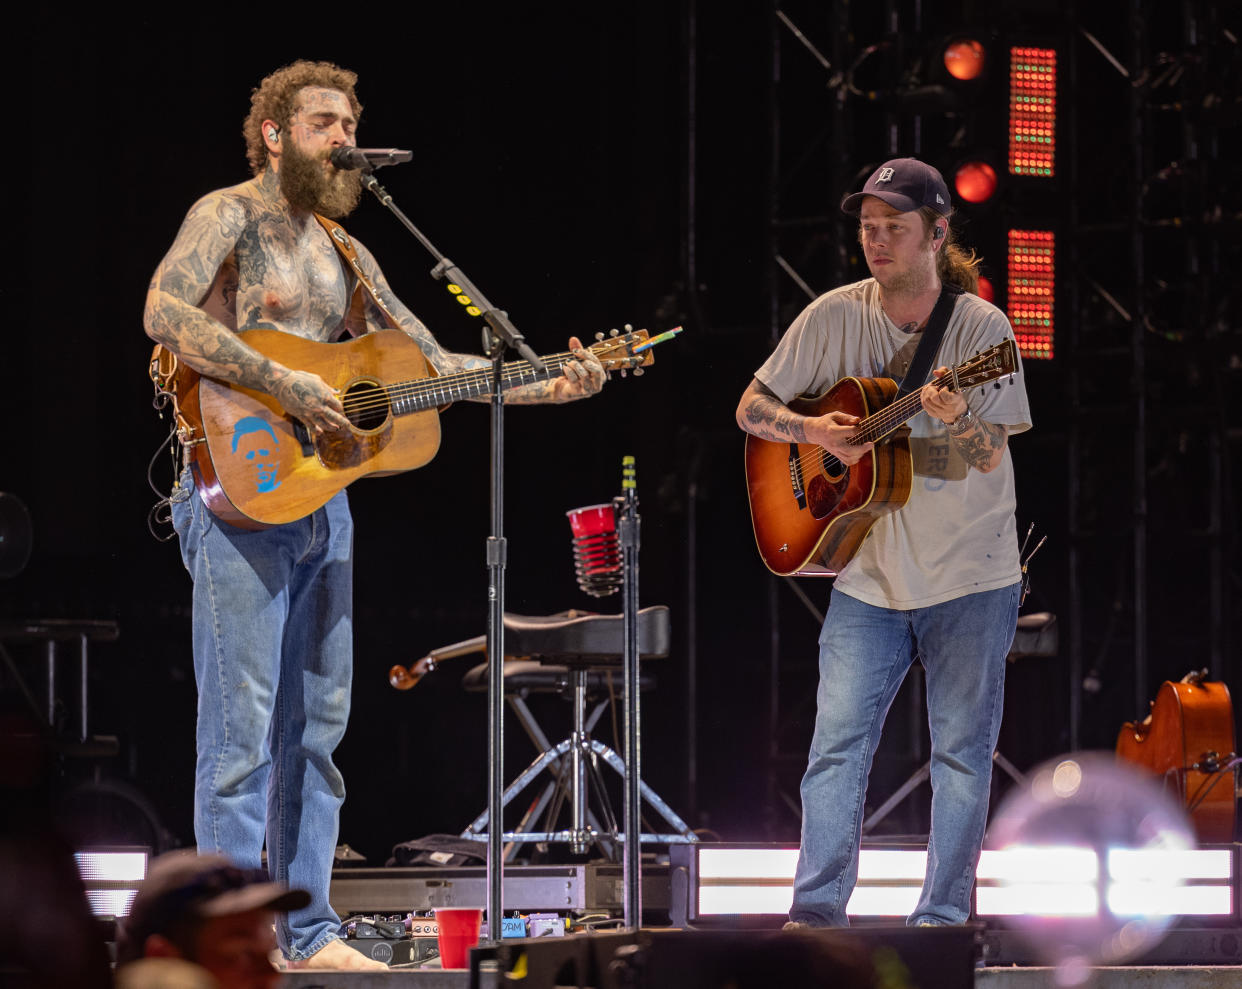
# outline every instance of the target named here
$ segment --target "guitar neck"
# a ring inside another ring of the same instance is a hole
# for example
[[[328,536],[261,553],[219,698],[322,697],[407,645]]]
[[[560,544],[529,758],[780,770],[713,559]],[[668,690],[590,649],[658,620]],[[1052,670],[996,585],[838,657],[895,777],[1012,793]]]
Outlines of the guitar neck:
[[[860,445],[866,443],[879,441],[910,420],[923,409],[919,389],[901,398],[859,422],[854,433],[847,441],[852,445]],[[953,386],[953,374],[951,372],[935,379],[931,383],[939,387]],[[984,382],[962,383],[959,390],[964,391]]]
[[[404,415],[441,407],[458,401],[491,394],[494,375],[491,365],[447,375],[399,382],[386,386],[394,415]],[[559,375],[567,362],[573,359],[573,353],[565,352],[541,357],[545,364],[542,370],[537,370],[527,361],[506,362],[503,366],[501,380],[501,390],[547,380]]]
[[[916,391],[894,402],[859,422],[854,433],[847,441],[852,445],[877,442],[907,422],[922,410],[920,394]]]

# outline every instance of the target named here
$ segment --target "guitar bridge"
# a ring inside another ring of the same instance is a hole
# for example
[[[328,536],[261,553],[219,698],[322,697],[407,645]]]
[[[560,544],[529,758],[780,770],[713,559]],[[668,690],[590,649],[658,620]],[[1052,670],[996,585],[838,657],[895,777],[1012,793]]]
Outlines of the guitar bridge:
[[[790,443],[789,470],[792,491],[800,511],[806,509],[807,503],[801,462],[797,444]]]

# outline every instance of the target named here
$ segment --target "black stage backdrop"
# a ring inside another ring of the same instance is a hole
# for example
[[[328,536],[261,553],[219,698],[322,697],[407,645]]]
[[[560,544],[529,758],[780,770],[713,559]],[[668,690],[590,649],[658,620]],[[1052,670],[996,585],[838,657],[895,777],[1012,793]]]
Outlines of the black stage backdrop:
[[[400,207],[513,318],[540,353],[628,322],[654,332],[686,324],[643,378],[614,379],[600,398],[566,407],[512,409],[507,415],[508,610],[533,615],[584,606],[619,612],[619,597],[596,603],[575,587],[565,511],[619,494],[621,456],[636,456],[642,517],[641,601],[674,610],[674,651],[644,702],[644,778],[692,823],[734,840],[796,837],[796,821],[771,799],[767,750],[776,727],[804,750],[810,723],[769,724],[769,582],[751,543],[734,404],[768,350],[764,208],[767,5],[700,6],[697,124],[698,267],[704,307],[693,311],[684,286],[687,52],[682,4],[458,5],[448,12],[432,6],[394,7],[377,18],[358,6],[311,14],[300,8],[237,10],[174,26],[160,13],[46,15],[8,44],[27,69],[10,83],[11,142],[6,152],[10,249],[6,295],[5,434],[0,489],[20,495],[34,517],[35,551],[26,571],[3,585],[4,617],[116,619],[121,639],[93,648],[92,728],[120,736],[117,759],[62,767],[66,780],[117,779],[146,796],[176,843],[190,844],[195,697],[189,638],[189,585],[175,542],[157,542],[148,531],[148,464],[168,432],[152,408],[141,314],[147,282],[189,205],[202,193],[247,177],[240,131],[251,88],[269,71],[296,58],[331,59],[360,73],[361,144],[412,148],[413,163],[380,173]],[[430,465],[400,477],[361,481],[349,491],[356,523],[356,638],[353,719],[337,758],[349,786],[340,838],[380,863],[393,843],[432,832],[459,832],[486,803],[486,700],[461,690],[460,677],[479,656],[448,663],[408,694],[388,687],[387,668],[485,630],[489,420],[484,406],[465,402],[442,415],[443,447]],[[1021,528],[1034,518],[1053,533],[1035,606],[1063,610],[1064,494],[1045,469],[1063,460],[1057,367],[1032,367],[1028,384],[1039,431],[1017,441]],[[396,291],[451,350],[479,351],[479,328],[428,274],[431,259],[370,196],[347,225],[375,254]],[[1013,671],[1022,763],[1065,748],[1067,666],[1058,658]],[[912,730],[899,715],[881,764],[881,796],[912,769]],[[795,602],[783,624],[784,650],[813,659],[815,621]],[[696,724],[688,725],[685,657],[692,613],[699,668]],[[533,756],[511,719],[507,777]],[[567,726],[567,706],[547,698],[545,728],[558,738]],[[153,462],[156,485],[166,492],[173,471],[166,451]],[[830,584],[808,580],[805,590],[825,608]],[[698,786],[688,780],[689,738],[697,741]],[[1105,723],[1091,741],[1110,746],[1116,722]],[[596,734],[611,742],[607,717]]]

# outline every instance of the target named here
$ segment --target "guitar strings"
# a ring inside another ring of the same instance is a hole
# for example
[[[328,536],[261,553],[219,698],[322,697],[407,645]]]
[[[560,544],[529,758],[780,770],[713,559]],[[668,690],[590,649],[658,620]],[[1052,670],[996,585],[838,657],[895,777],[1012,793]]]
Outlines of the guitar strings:
[[[845,441],[852,445],[877,441],[915,415],[921,405],[920,389],[898,400],[868,416],[858,423],[854,434]],[[814,451],[799,455],[796,461],[799,470],[804,470],[822,459],[823,455],[833,456],[825,448],[816,446]],[[976,357],[952,371],[932,380],[931,384],[938,386],[951,381],[955,372],[960,376],[970,372],[971,367],[981,359]]]
[[[918,392],[914,392],[874,413],[857,424],[856,431],[846,442],[854,446],[866,442],[877,441],[913,416],[921,402]],[[805,469],[821,459],[827,451],[822,447],[816,446],[814,451],[800,455],[797,460],[800,469]],[[936,379],[933,384],[938,384],[940,379]]]
[[[347,395],[341,400],[346,413],[360,414],[386,408],[396,401],[433,397],[453,401],[453,392],[459,392],[468,397],[489,392],[493,377],[493,369],[489,366],[437,377],[418,378],[370,388],[360,395]],[[520,384],[527,380],[538,381],[544,372],[536,372],[527,361],[507,362],[502,369],[502,385]],[[558,371],[575,357],[570,351],[544,356],[544,363]]]

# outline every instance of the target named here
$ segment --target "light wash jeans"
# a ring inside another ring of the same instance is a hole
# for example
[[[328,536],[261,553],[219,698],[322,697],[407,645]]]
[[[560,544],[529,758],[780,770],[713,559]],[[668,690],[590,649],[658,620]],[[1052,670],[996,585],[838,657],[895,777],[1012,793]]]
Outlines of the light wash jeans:
[[[914,659],[920,657],[926,672],[933,795],[926,875],[920,898],[907,923],[961,924],[969,915],[974,874],[986,824],[993,754],[1001,722],[1006,657],[1016,628],[1019,585],[973,594],[930,607],[904,611],[877,608],[834,591],[820,638],[820,674],[817,716],[807,769],[801,785],[803,812],[801,845],[790,918],[814,926],[847,926],[846,906],[855,884],[867,781],[885,717]]]
[[[259,868],[266,837],[270,875],[311,893],[311,904],[277,919],[279,947],[293,960],[308,957],[336,937],[340,921],[327,900],[345,785],[331,757],[344,733],[349,711],[352,670],[352,523],[344,491],[304,520],[260,531],[243,530],[224,523],[206,509],[186,473],[173,497],[173,521],[180,538],[183,560],[193,580],[193,647],[198,700],[194,825],[199,850],[225,853],[241,867]]]

